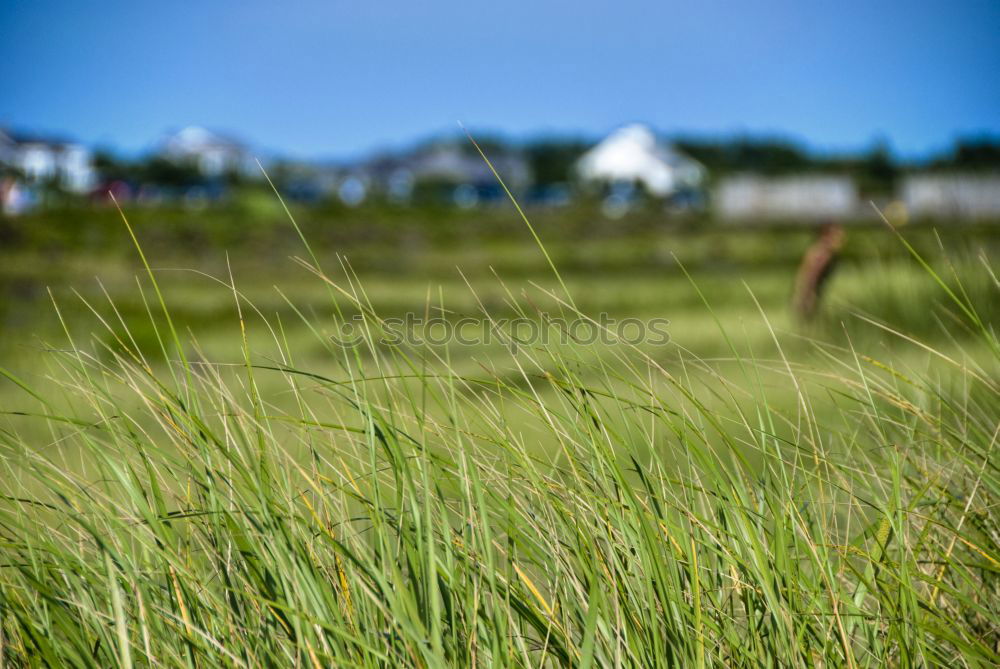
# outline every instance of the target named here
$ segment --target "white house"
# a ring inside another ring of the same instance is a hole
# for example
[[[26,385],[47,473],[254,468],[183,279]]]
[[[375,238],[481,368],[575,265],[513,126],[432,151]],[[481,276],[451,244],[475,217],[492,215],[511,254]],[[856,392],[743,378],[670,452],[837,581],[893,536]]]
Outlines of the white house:
[[[95,185],[96,177],[90,150],[81,144],[64,140],[42,137],[16,134],[0,130],[0,165],[4,165],[20,175],[29,185],[54,180],[71,192],[86,192]]]
[[[856,186],[849,177],[830,175],[807,175],[784,177],[767,177],[756,175],[740,175],[722,179],[713,193],[713,203],[716,212],[721,218],[730,220],[753,219],[794,219],[808,223],[820,218],[841,219],[856,215],[859,210],[859,198]]]
[[[916,218],[924,217],[968,219],[1000,218],[1000,174],[931,174],[911,175],[904,178],[900,192],[900,197],[909,215]]]
[[[683,190],[696,189],[702,184],[705,176],[705,169],[700,163],[681,153],[668,144],[659,140],[646,125],[634,124],[620,128],[583,154],[576,164],[577,175],[585,182],[612,184],[640,184],[651,194],[658,197],[666,197]]]
[[[239,141],[197,126],[189,126],[168,136],[162,143],[161,154],[171,160],[194,163],[202,173],[208,176],[219,176],[228,172],[251,173],[255,170],[255,163],[247,147]]]

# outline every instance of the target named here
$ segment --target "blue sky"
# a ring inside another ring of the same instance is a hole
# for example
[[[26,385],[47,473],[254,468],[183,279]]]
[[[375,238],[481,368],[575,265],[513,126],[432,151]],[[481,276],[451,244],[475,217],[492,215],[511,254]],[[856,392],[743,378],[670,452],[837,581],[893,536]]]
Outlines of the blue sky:
[[[819,149],[846,150],[867,146],[881,136],[899,153],[914,156],[944,147],[959,134],[1000,133],[1000,2],[958,0],[798,2],[577,0],[553,2],[516,0],[448,2],[285,1],[192,2],[0,0],[0,125],[66,133],[88,142],[141,151],[168,129],[193,123],[227,130],[267,148],[302,156],[346,156],[456,128],[456,119],[474,128],[527,137],[547,132],[599,135],[627,121],[643,120],[666,132],[706,133],[761,132],[785,134]]]

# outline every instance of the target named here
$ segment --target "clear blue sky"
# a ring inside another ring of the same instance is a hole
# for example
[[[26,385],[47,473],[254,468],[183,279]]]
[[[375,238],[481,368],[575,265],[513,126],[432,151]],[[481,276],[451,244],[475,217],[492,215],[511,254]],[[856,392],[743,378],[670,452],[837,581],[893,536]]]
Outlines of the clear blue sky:
[[[884,136],[898,152],[912,156],[946,146],[957,134],[1000,133],[1000,1],[882,0],[727,2],[688,0],[681,2],[494,0],[382,2],[368,0],[199,2],[0,0],[0,124],[27,129],[61,131],[87,142],[109,144],[131,151],[143,149],[169,128],[193,123],[230,131],[260,145],[302,156],[343,156],[455,129],[455,121],[520,137],[551,131],[597,135],[627,121],[643,120],[668,133],[779,132],[824,149],[853,149]]]

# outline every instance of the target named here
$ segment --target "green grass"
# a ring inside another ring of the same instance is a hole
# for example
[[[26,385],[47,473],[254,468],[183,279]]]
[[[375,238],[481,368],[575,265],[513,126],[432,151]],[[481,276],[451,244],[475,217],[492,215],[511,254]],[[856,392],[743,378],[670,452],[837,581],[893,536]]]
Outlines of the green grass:
[[[355,265],[307,248],[272,290],[269,268],[247,257],[213,261],[214,277],[140,267],[102,264],[108,290],[54,291],[53,321],[29,319],[48,343],[7,345],[0,439],[0,658],[11,666],[679,666],[993,666],[1000,661],[1000,479],[994,454],[1000,428],[1000,359],[994,325],[998,286],[986,256],[934,254],[926,269],[897,252],[848,261],[833,283],[822,321],[803,331],[784,313],[792,266],[738,264],[740,254],[798,257],[801,247],[775,248],[774,237],[758,236],[754,252],[730,237],[731,253],[717,253],[718,233],[684,236],[676,249],[642,237],[549,246],[569,296],[538,252],[515,242],[417,254],[403,271],[374,251]],[[382,318],[409,310],[502,317],[521,313],[590,318],[598,313],[670,317],[671,345],[389,346],[374,344]],[[353,350],[330,344],[339,320],[363,313],[371,335]],[[464,274],[439,269],[456,256]],[[618,258],[618,271],[594,271]],[[692,278],[668,258],[672,249]]]

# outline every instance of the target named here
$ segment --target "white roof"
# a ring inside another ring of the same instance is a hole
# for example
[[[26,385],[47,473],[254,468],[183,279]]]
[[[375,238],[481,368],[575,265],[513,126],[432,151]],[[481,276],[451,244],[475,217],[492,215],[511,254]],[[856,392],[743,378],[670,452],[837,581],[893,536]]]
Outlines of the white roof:
[[[165,144],[168,151],[182,153],[195,153],[210,148],[223,148],[233,150],[240,150],[244,147],[235,140],[216,133],[199,126],[187,126],[167,138]]]
[[[685,185],[698,185],[704,172],[700,164],[659,141],[647,125],[633,124],[618,129],[584,154],[577,163],[578,174],[585,180],[616,182],[641,182],[652,194],[663,197]]]

